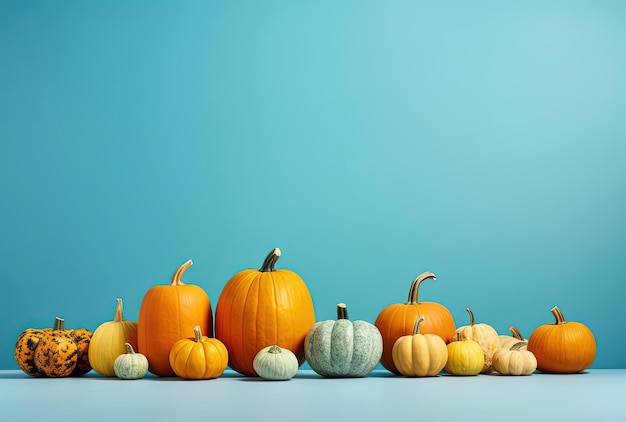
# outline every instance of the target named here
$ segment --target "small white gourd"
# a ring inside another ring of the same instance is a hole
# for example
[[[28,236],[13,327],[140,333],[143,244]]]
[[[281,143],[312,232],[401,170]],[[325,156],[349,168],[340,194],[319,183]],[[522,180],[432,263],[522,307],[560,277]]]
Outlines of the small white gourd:
[[[256,372],[262,379],[279,381],[282,380],[289,380],[297,373],[299,366],[298,360],[294,353],[287,349],[282,348],[276,345],[272,345],[261,349],[256,355],[253,361],[253,367]]]
[[[118,378],[127,380],[134,379],[142,379],[146,374],[149,366],[147,358],[142,353],[135,353],[131,344],[125,343],[127,353],[119,355],[114,362],[114,370],[115,374]]]

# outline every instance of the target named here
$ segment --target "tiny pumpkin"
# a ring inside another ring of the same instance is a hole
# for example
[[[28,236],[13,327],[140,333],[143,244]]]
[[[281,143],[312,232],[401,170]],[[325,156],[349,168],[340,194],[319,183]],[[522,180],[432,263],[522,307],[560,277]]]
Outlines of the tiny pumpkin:
[[[592,332],[587,326],[579,322],[571,321],[566,321],[563,314],[556,305],[551,311],[557,321],[553,324],[545,324],[538,327],[532,332],[528,342],[528,350],[534,354],[537,360],[537,369],[542,372],[551,373],[577,373],[586,369],[593,363],[596,353],[596,343]]]
[[[476,324],[473,312],[469,308],[465,308],[470,317],[470,324],[468,325],[459,327],[456,331],[457,338],[464,340],[475,340],[481,347],[485,356],[483,370],[482,368],[481,373],[487,373],[493,371],[491,359],[492,360],[493,353],[501,347],[498,333],[493,327],[485,323]]]
[[[272,345],[264,348],[258,352],[253,361],[254,369],[259,376],[266,380],[273,380],[277,381],[290,379],[297,373],[299,366],[298,360],[294,353],[288,349],[282,348],[276,345]]]
[[[361,320],[349,321],[347,307],[343,302],[337,306],[337,321],[329,320],[316,323],[309,331],[305,339],[305,356],[308,363],[315,372],[324,377],[363,377],[370,373],[379,362],[382,355],[383,345],[382,337],[378,329],[371,323]]]
[[[221,376],[225,370],[228,364],[228,352],[225,346],[220,340],[203,336],[199,325],[193,328],[195,338],[191,339],[180,339],[173,345],[169,355],[169,362],[171,367],[177,376],[186,379],[212,379]]]
[[[409,377],[416,377],[435,376],[445,367],[448,357],[448,351],[445,341],[439,336],[435,334],[420,334],[420,326],[424,320],[424,316],[420,316],[415,323],[412,335],[400,337],[395,343],[393,347],[392,354],[394,365],[402,375]]]
[[[136,353],[130,343],[125,343],[126,353],[117,356],[114,362],[114,372],[117,377],[121,379],[127,380],[142,379],[147,373],[149,364],[147,359],[142,353]]]
[[[473,376],[477,375],[483,370],[485,357],[483,350],[479,343],[473,340],[467,339],[463,339],[459,333],[454,336],[454,340],[447,345],[448,353],[448,358],[444,369],[451,375],[466,376]]]
[[[494,353],[492,360],[493,369],[497,372],[503,375],[512,375],[516,376],[523,375],[531,375],[537,368],[537,361],[533,353],[525,349],[527,343],[523,342],[518,342],[510,348],[501,348]]]
[[[126,343],[130,343],[133,348],[137,348],[137,323],[133,321],[125,320],[123,313],[123,303],[121,298],[117,298],[117,304],[113,321],[105,322],[98,326],[94,332],[91,341],[89,357],[89,362],[94,370],[102,375],[111,377],[116,376],[114,366],[116,358],[127,351]]]

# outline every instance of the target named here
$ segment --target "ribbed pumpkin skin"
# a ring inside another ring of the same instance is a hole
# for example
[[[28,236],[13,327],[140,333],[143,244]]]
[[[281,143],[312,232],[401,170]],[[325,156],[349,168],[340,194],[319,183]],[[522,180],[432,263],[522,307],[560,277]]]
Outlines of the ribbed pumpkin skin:
[[[114,319],[103,323],[97,327],[92,336],[89,354],[89,361],[93,369],[102,375],[110,377],[116,376],[114,367],[116,358],[121,355],[127,353],[126,343],[129,343],[133,348],[138,348],[137,341],[137,322],[125,320],[123,316],[123,307],[121,299],[117,299],[118,303],[116,309]]]
[[[551,310],[557,319],[556,324],[545,324],[536,328],[528,339],[527,349],[534,354],[537,360],[537,369],[542,372],[549,373],[578,373],[588,368],[595,361],[596,351],[596,344],[594,336],[588,327],[581,323],[573,321],[565,321],[559,308],[555,307]]]
[[[347,311],[344,304],[338,304],[338,319],[318,322],[311,328],[306,337],[305,344],[305,352],[306,360],[314,371],[323,377],[363,377],[370,373],[379,362],[382,354],[383,342],[379,331],[374,325],[362,320],[351,321],[347,319]]]
[[[243,270],[234,275],[225,285],[220,295],[215,312],[215,337],[224,343],[229,353],[229,367],[244,376],[257,376],[253,363],[256,354],[262,349],[270,345],[275,345],[294,352],[300,365],[304,359],[304,341],[309,329],[315,324],[315,315],[311,296],[305,283],[296,272],[284,269],[274,270],[272,262],[271,267],[264,271],[258,270]],[[268,257],[277,252],[274,261],[280,256],[280,250],[275,249]]]
[[[419,377],[434,376],[441,372],[447,363],[448,355],[447,345],[442,338],[437,335],[431,334],[422,334],[418,332],[423,322],[423,317],[419,318],[414,330],[414,334],[400,337],[395,343],[392,350],[392,355],[394,364],[399,372],[403,375],[409,377]]]
[[[220,340],[203,336],[198,326],[194,331],[195,339],[179,339],[172,347],[169,356],[169,361],[172,368],[176,375],[185,379],[212,379],[221,376],[225,370],[228,364],[228,352],[225,346]]]
[[[456,329],[454,318],[448,309],[441,304],[434,302],[419,302],[417,296],[419,285],[423,280],[430,278],[435,279],[435,275],[426,271],[415,278],[411,286],[407,303],[392,304],[384,308],[378,316],[374,324],[379,330],[383,338],[383,354],[381,358],[381,363],[388,371],[401,375],[393,360],[392,351],[395,343],[399,337],[413,334],[414,322],[422,316],[426,319],[420,326],[421,334],[435,334],[441,337],[447,345],[452,339]]]
[[[181,339],[194,337],[193,329],[198,324],[202,331],[212,337],[212,310],[210,300],[206,292],[199,286],[190,284],[176,284],[174,279],[178,279],[182,283],[182,274],[186,268],[181,271],[182,267],[192,265],[190,260],[176,272],[170,285],[154,286],[147,291],[142,301],[137,322],[137,350],[148,359],[150,372],[158,376],[174,376],[175,374],[169,363],[169,353],[175,342]],[[176,277],[177,273],[181,277]]]

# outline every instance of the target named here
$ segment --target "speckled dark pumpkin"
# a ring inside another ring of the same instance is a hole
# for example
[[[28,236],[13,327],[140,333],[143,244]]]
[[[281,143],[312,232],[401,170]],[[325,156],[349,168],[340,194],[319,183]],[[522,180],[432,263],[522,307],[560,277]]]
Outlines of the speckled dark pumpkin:
[[[91,331],[83,328],[71,330],[70,334],[77,346],[78,351],[77,362],[76,366],[71,375],[74,376],[80,376],[85,374],[91,370],[92,368],[89,361],[88,354],[92,333]]]
[[[64,326],[64,320],[57,317],[53,328],[37,329],[28,329],[21,333],[14,349],[14,357],[19,367],[27,374],[36,377],[54,377],[79,376],[91,371],[88,358],[88,350],[92,332],[86,329],[66,330]]]
[[[18,338],[14,350],[14,357],[19,367],[27,374],[36,377],[44,376],[37,368],[34,361],[35,350],[39,344],[41,338],[45,332],[51,329],[35,329],[31,328],[22,332]]]

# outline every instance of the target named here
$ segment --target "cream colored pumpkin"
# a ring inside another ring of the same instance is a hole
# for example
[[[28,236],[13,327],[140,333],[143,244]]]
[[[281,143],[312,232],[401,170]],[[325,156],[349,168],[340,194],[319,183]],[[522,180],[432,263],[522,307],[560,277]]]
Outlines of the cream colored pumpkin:
[[[116,358],[126,352],[126,348],[125,343],[129,343],[135,350],[137,347],[137,322],[125,320],[123,314],[123,304],[121,298],[117,298],[117,304],[113,321],[106,322],[97,327],[93,333],[89,347],[89,351],[88,356],[90,365],[96,372],[109,377],[115,377],[114,365]]]
[[[488,373],[493,371],[492,364],[492,358],[494,353],[501,348],[499,336],[496,330],[490,325],[483,323],[476,324],[473,313],[468,307],[466,310],[470,316],[470,325],[462,326],[456,329],[455,338],[462,340],[475,340],[481,347],[485,356],[483,368],[480,373]]]
[[[537,361],[533,353],[523,348],[525,347],[523,341],[515,345],[510,349],[502,348],[494,353],[492,360],[493,369],[497,372],[503,375],[513,375],[517,376],[522,375],[531,375],[537,368]]]
[[[519,347],[526,351],[527,345],[527,339],[525,339],[516,327],[510,325],[509,330],[512,334],[511,336],[507,335],[499,335],[501,349],[502,348],[506,349],[510,349],[519,343],[525,343]]]
[[[260,377],[266,380],[271,380],[278,381],[291,379],[297,372],[299,367],[299,363],[297,358],[291,350],[274,345],[263,348],[258,352],[253,360],[253,368]]]
[[[114,362],[114,373],[118,378],[127,380],[132,379],[140,379],[144,377],[148,370],[148,360],[143,354],[137,353],[136,354],[133,348],[129,343],[124,344],[128,353],[122,354],[117,357]]]
[[[409,377],[418,377],[435,376],[445,367],[448,357],[448,351],[445,341],[439,336],[435,334],[420,334],[420,324],[425,320],[424,316],[420,316],[417,320],[414,326],[413,335],[402,336],[396,340],[392,349],[392,357],[393,363],[398,371],[403,375]]]

